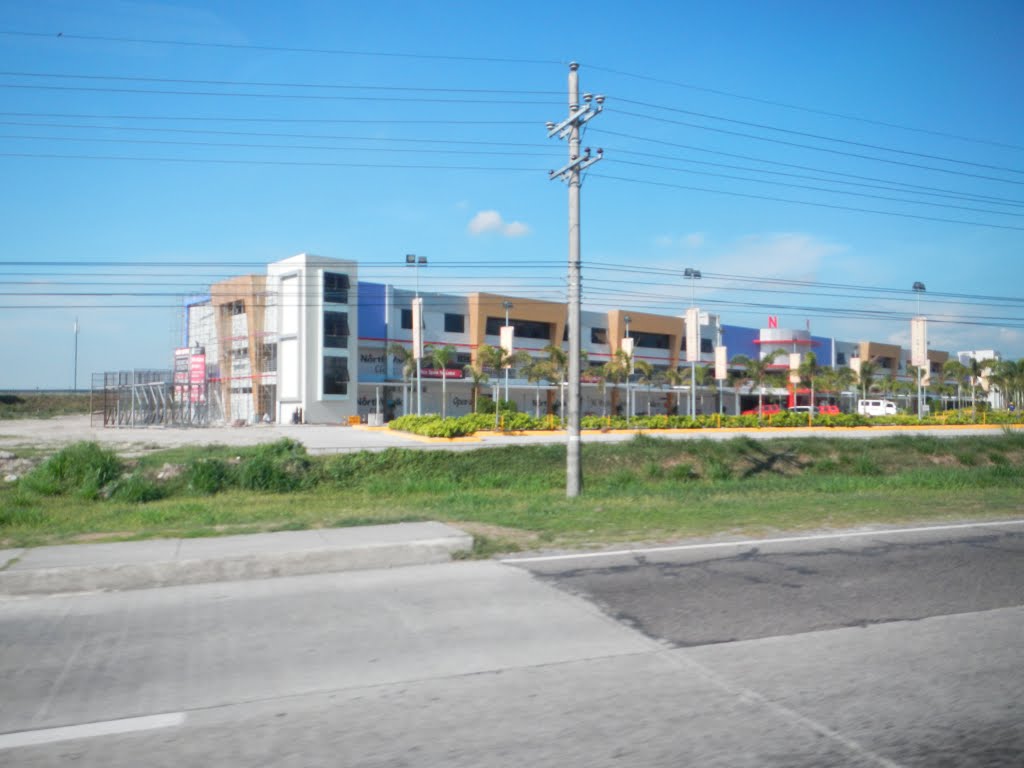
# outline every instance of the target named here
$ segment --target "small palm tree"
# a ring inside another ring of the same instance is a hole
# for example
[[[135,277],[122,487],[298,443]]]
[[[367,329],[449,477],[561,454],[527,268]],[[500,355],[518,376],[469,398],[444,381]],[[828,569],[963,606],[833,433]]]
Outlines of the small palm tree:
[[[651,395],[650,391],[653,384],[657,381],[658,377],[652,364],[645,360],[634,360],[633,365],[634,372],[637,374],[637,383],[646,385],[648,390],[647,405],[648,416],[650,415],[651,399]]]
[[[664,378],[667,384],[672,388],[666,397],[666,413],[671,413],[677,409],[677,396],[673,388],[681,387],[688,379],[688,372],[687,372],[676,367],[668,370],[664,373]]]
[[[943,373],[948,380],[956,386],[956,400],[958,409],[962,407],[962,386],[966,380],[969,373],[968,368],[962,364],[959,360],[954,358],[946,361],[943,365]]]
[[[798,372],[802,381],[807,382],[810,389],[810,404],[812,407],[812,415],[815,404],[815,387],[821,374],[823,369],[818,363],[816,355],[813,351],[809,351],[802,356]]]
[[[442,387],[442,419],[446,419],[447,390],[446,386],[447,382],[447,372],[450,365],[455,362],[457,355],[456,349],[452,345],[434,346],[430,349],[430,358],[433,365],[441,369]]]
[[[416,362],[411,350],[398,343],[392,343],[388,349],[389,353],[399,361],[402,367],[403,391],[403,413],[409,415],[410,395],[410,384],[413,374],[416,369]]]
[[[612,392],[612,410],[614,414],[617,411],[618,399],[618,385],[628,377],[630,368],[630,362],[629,355],[619,348],[612,356],[602,367],[605,381],[616,385]]]
[[[758,389],[758,419],[760,424],[763,410],[763,395],[766,384],[770,381],[771,377],[770,367],[783,351],[777,349],[759,359],[754,359],[744,355],[736,355],[730,363],[744,368],[744,377],[750,384],[751,390],[756,383]]]
[[[478,412],[480,390],[481,386],[487,382],[489,378],[488,374],[478,362],[464,366],[464,370],[467,376],[469,376],[472,382],[472,406],[474,414]]]

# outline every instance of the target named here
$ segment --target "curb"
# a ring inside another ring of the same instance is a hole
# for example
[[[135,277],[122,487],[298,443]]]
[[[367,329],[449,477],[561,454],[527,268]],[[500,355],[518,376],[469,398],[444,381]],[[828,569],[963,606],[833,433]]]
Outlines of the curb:
[[[162,540],[158,545],[174,549],[174,555],[140,561],[149,542],[126,542],[115,544],[88,544],[26,549],[0,573],[0,595],[16,596],[95,591],[116,591],[341,572],[450,562],[454,554],[472,550],[472,535],[439,523],[406,523],[389,526],[371,526],[349,529],[332,529],[332,537],[339,541],[310,546],[307,540],[296,546],[298,533],[308,540],[313,531],[291,532],[225,537],[218,539]],[[221,550],[214,556],[194,556],[179,550],[198,546]],[[50,567],[45,560],[63,555],[79,561]]]

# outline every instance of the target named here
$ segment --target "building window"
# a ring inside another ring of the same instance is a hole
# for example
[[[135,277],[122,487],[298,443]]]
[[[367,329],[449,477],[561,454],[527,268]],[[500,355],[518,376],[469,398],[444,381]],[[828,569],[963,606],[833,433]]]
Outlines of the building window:
[[[323,395],[347,395],[349,379],[348,362],[348,357],[327,356],[323,358]]]
[[[714,351],[713,344],[711,339],[701,338],[701,353],[713,353]]]
[[[328,272],[323,272],[323,284],[324,302],[329,303],[348,304],[348,291],[350,287],[349,277],[347,274]]]
[[[514,328],[514,336],[520,338],[551,340],[551,324],[545,322],[510,319],[510,323]],[[499,336],[501,327],[505,324],[503,317],[488,317],[486,321],[485,335]]]
[[[633,338],[635,347],[639,347],[655,349],[670,349],[670,337],[666,334],[662,334],[638,332],[633,332],[629,335]]]
[[[401,309],[401,328],[407,330],[411,330],[413,327],[412,309]]]
[[[445,332],[454,333],[465,333],[465,316],[461,314],[445,313],[444,318],[444,328]]]
[[[350,334],[348,322],[348,312],[324,311],[324,335],[323,346],[330,348],[347,348]]]
[[[223,305],[223,311],[229,315],[238,315],[245,314],[245,306],[243,300],[236,300]]]
[[[846,356],[844,352],[838,352],[837,350],[836,357],[836,361],[838,365],[845,365],[847,361],[846,360]]]
[[[592,344],[608,344],[607,335],[607,328],[591,328],[590,340]]]

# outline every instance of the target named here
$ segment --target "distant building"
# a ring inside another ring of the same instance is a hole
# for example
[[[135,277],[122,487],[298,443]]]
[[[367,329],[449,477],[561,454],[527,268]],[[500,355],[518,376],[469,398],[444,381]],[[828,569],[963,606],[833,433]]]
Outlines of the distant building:
[[[359,281],[356,261],[301,254],[268,265],[265,274],[234,277],[210,285],[210,294],[187,302],[185,347],[205,349],[210,409],[214,420],[337,423],[378,414],[384,419],[415,412],[415,379],[394,348],[412,351],[414,291],[380,283]],[[483,344],[499,347],[507,309],[515,349],[525,351],[534,359],[547,359],[550,344],[567,350],[566,303],[479,292],[463,295],[422,292],[425,356],[420,365],[422,413],[441,413],[442,390],[447,393],[446,413],[454,416],[471,411],[475,384],[466,372]],[[757,360],[773,349],[781,350],[775,368],[788,369],[792,355],[813,350],[821,367],[846,367],[854,360],[873,360],[885,377],[909,380],[906,349],[870,341],[847,341],[812,335],[809,329],[780,328],[773,317],[764,329],[722,324],[718,314],[700,313],[700,365],[713,366],[716,346],[725,346],[729,360],[741,354]],[[581,346],[588,366],[599,366],[613,359],[627,335],[633,340],[634,358],[650,364],[655,377],[677,368],[687,369],[685,317],[619,309],[581,312]],[[556,412],[562,399],[559,383],[531,377],[527,368],[509,370],[509,397],[523,413]],[[697,389],[698,411],[734,413],[757,403],[755,389],[709,379]],[[673,388],[662,381],[637,381],[633,378],[634,410],[639,414],[679,411],[680,396],[689,397],[689,377]],[[608,415],[621,409],[623,384],[602,386],[597,377],[583,373],[581,414]],[[504,398],[504,371],[490,371],[479,396]],[[431,347],[449,344],[456,354],[444,372],[429,362]],[[804,390],[792,385],[770,393],[793,404]],[[932,373],[939,372],[949,354],[929,350]],[[815,393],[837,401],[839,393]]]

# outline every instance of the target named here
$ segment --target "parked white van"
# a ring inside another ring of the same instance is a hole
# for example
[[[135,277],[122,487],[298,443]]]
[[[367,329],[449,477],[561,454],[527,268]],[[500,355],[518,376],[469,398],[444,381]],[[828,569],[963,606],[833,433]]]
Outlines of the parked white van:
[[[893,401],[885,400],[859,400],[857,410],[858,414],[868,416],[878,416],[895,415],[897,412],[897,406]]]

